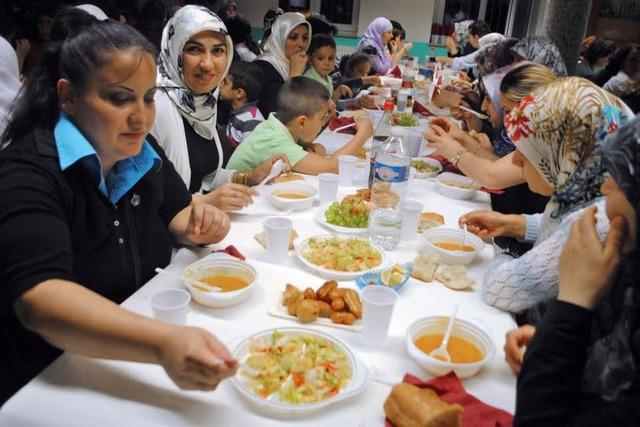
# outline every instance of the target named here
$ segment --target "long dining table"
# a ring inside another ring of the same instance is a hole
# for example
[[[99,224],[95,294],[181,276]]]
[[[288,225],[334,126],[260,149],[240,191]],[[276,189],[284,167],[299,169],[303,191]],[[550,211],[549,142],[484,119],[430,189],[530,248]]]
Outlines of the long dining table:
[[[487,243],[469,268],[469,274],[476,282],[471,291],[454,291],[437,282],[425,283],[412,278],[400,291],[385,345],[372,347],[361,344],[359,333],[310,323],[303,327],[325,332],[344,340],[370,369],[368,381],[364,392],[319,411],[298,416],[270,414],[248,402],[229,381],[225,381],[213,392],[181,391],[169,378],[160,366],[130,362],[93,359],[65,353],[10,399],[0,410],[0,426],[160,426],[265,426],[278,424],[320,426],[339,425],[383,426],[384,422],[383,404],[394,383],[401,382],[404,374],[409,373],[427,379],[431,376],[409,357],[406,347],[406,333],[408,326],[419,318],[435,315],[449,315],[454,304],[459,304],[458,317],[476,323],[494,339],[496,350],[493,359],[476,375],[462,381],[467,391],[486,403],[513,413],[515,406],[515,378],[504,360],[503,346],[506,332],[516,326],[510,315],[483,303],[481,293],[483,275],[493,257],[493,247]],[[207,308],[192,301],[186,324],[206,328],[231,347],[240,339],[265,329],[301,325],[298,321],[273,316],[270,311],[282,302],[282,291],[286,283],[317,288],[325,280],[306,269],[293,252],[276,264],[267,262],[266,250],[253,237],[263,230],[264,214],[231,214],[232,224],[229,234],[223,241],[211,247],[193,249],[183,248],[177,251],[167,269],[180,275],[186,266],[218,249],[234,245],[258,272],[259,282],[247,300],[235,306],[222,309]],[[445,217],[446,226],[457,227],[458,218],[467,211],[489,208],[488,194],[479,191],[472,200],[452,200],[438,193],[434,179],[413,179],[409,184],[407,197],[423,202],[424,210],[440,213]],[[121,304],[125,309],[152,317],[149,298],[155,291],[165,288],[185,288],[181,281],[165,275],[157,275]],[[313,216],[319,207],[316,202],[314,209],[286,214],[301,238],[330,233]],[[410,262],[423,245],[422,237],[416,233],[416,239],[401,242],[395,250],[386,252],[392,262]],[[339,194],[344,195],[367,185],[367,166],[356,168],[353,187],[340,187]],[[340,143],[342,137],[325,130],[320,139],[325,143]],[[306,184],[317,185],[317,177],[305,176]],[[340,284],[356,288],[352,281]]]

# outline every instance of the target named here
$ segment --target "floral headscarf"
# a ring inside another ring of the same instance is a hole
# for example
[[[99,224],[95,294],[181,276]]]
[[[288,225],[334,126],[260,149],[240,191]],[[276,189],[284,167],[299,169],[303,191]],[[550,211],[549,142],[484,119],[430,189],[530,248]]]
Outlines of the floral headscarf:
[[[592,330],[582,382],[582,390],[600,396],[606,401],[616,400],[620,394],[631,387],[638,374],[636,363],[633,356],[633,335],[637,329],[638,315],[640,311],[639,266],[640,251],[637,247],[634,252],[623,257],[618,275],[612,286],[594,309]],[[603,163],[605,168],[623,191],[636,212],[636,241],[640,242],[638,234],[640,230],[640,147],[640,116],[637,117],[606,140],[603,151]]]
[[[517,148],[533,165],[554,191],[548,206],[552,218],[556,218],[583,206],[601,195],[600,187],[604,179],[601,162],[602,142],[607,135],[614,132],[633,115],[627,106],[619,99],[585,79],[574,77],[562,79],[537,90],[523,100],[518,108],[514,108],[505,118],[505,126],[508,135]]]
[[[182,115],[197,133],[207,139],[212,140],[215,130],[217,107],[217,100],[219,93],[218,87],[205,94],[197,94],[192,91],[185,82],[182,70],[183,56],[183,49],[186,43],[195,35],[204,31],[212,31],[223,34],[226,42],[227,56],[227,65],[220,79],[220,82],[228,72],[232,61],[233,43],[222,20],[209,9],[199,6],[190,5],[179,9],[167,23],[163,31],[161,43],[161,50],[158,60],[158,71],[157,84],[158,88],[166,93]]]
[[[393,26],[390,20],[384,17],[377,17],[367,27],[363,35],[363,37],[356,46],[356,51],[361,52],[368,46],[374,46],[377,52],[377,57],[382,65],[388,70],[390,70],[392,64],[391,59],[386,55],[387,49],[383,41],[383,33],[393,30]]]
[[[568,75],[565,63],[556,45],[544,36],[533,36],[522,39],[511,48],[512,52],[516,54],[523,59],[529,61],[543,65],[553,70],[559,78]]]
[[[270,63],[278,72],[285,82],[289,77],[289,61],[285,55],[286,42],[289,35],[294,29],[300,25],[306,25],[309,30],[309,42],[305,48],[305,53],[309,45],[312,34],[310,25],[302,14],[295,12],[288,12],[278,17],[271,28],[271,34],[264,47],[264,53],[257,58]]]

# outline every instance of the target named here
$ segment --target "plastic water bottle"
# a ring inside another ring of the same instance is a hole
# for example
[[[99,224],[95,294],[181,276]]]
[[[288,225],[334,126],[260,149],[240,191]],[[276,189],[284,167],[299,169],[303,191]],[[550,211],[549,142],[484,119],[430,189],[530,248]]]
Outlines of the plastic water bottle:
[[[380,120],[374,132],[372,143],[372,149],[370,153],[370,164],[368,182],[368,188],[371,189],[373,184],[374,171],[377,152],[380,145],[389,138],[391,126],[392,113],[394,108],[393,102],[385,102],[383,115]]]
[[[402,129],[392,128],[391,135],[387,140],[380,144],[377,150],[375,159],[371,201],[373,209],[369,217],[369,225],[368,229],[370,239],[387,250],[394,250],[400,241],[402,220],[398,208],[408,185],[411,157],[407,154]]]

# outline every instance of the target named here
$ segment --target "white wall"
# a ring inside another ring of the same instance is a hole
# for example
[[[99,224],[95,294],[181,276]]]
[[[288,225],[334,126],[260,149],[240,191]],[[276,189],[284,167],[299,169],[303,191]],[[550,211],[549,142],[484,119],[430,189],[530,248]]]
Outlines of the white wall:
[[[426,41],[430,34],[435,0],[360,0],[360,5],[358,23],[358,35],[362,35],[368,24],[379,15],[401,22],[407,33],[407,40]],[[263,16],[268,9],[278,5],[278,0],[236,0],[239,12],[247,17],[254,27],[262,27]]]
[[[420,41],[427,42],[430,35],[435,0],[360,0],[360,8],[358,24],[358,35],[362,35],[369,23],[377,17],[382,16],[398,21],[403,26],[406,31],[408,41]]]

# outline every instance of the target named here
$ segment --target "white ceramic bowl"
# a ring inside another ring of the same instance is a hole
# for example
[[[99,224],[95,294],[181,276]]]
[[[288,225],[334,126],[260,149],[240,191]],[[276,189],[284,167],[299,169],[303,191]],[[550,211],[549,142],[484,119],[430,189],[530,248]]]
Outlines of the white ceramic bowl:
[[[476,192],[480,187],[474,180],[461,175],[456,174],[449,172],[445,172],[436,177],[437,187],[438,191],[443,195],[450,198],[462,200],[469,199],[475,196]],[[454,183],[464,185],[472,185],[472,188],[462,188],[449,184]]]
[[[416,171],[415,178],[419,179],[423,179],[431,177],[435,177],[437,175],[442,171],[442,167],[441,163],[434,159],[429,158],[425,157],[414,157],[411,161],[422,161],[438,169],[433,172],[422,172]]]
[[[238,345],[232,346],[232,356],[242,363],[250,352],[251,339],[271,336],[276,329],[280,334],[296,336],[302,334],[325,339],[334,343],[336,347],[343,351],[346,355],[352,368],[352,376],[349,384],[336,395],[330,398],[313,403],[303,404],[293,404],[272,399],[267,399],[255,394],[247,380],[240,374],[235,375],[231,381],[241,394],[252,403],[255,407],[277,415],[300,415],[320,410],[326,407],[354,396],[362,392],[366,387],[369,374],[367,366],[361,361],[346,343],[324,332],[300,327],[282,327],[261,331],[241,340]]]
[[[272,185],[269,191],[269,199],[274,207],[281,209],[290,209],[296,211],[300,211],[310,209],[313,205],[314,199],[318,192],[316,187],[300,182],[287,182],[278,184]],[[306,193],[310,196],[302,199],[292,199],[280,197],[278,195],[279,193],[291,191]]]
[[[442,361],[428,356],[415,345],[414,341],[421,336],[427,334],[444,334],[449,317],[432,316],[417,320],[408,328],[406,340],[407,350],[412,359],[428,372],[436,377],[454,371],[459,378],[463,379],[475,375],[493,356],[495,352],[495,344],[491,334],[473,323],[458,318],[452,330],[452,335],[468,341],[476,345],[484,356],[483,360],[473,363],[455,363]]]
[[[198,280],[203,277],[220,274],[237,276],[242,278],[249,282],[247,286],[236,291],[224,292],[208,292],[200,290],[193,286],[190,282],[185,280],[185,284],[191,294],[192,298],[198,303],[205,306],[217,308],[229,307],[238,304],[246,299],[254,287],[257,286],[258,278],[258,274],[255,268],[246,262],[230,257],[219,257],[221,258],[204,259],[196,262],[186,267],[183,273],[185,278]]]
[[[471,233],[467,233],[467,245],[473,247],[474,251],[465,252],[461,251],[456,251],[444,249],[435,245],[435,243],[447,242],[461,244],[464,242],[464,230],[454,228],[442,227],[436,227],[424,231],[423,235],[425,243],[424,248],[428,254],[437,254],[439,258],[439,262],[443,264],[466,265],[470,264],[478,253],[484,248],[484,242],[477,236]]]

